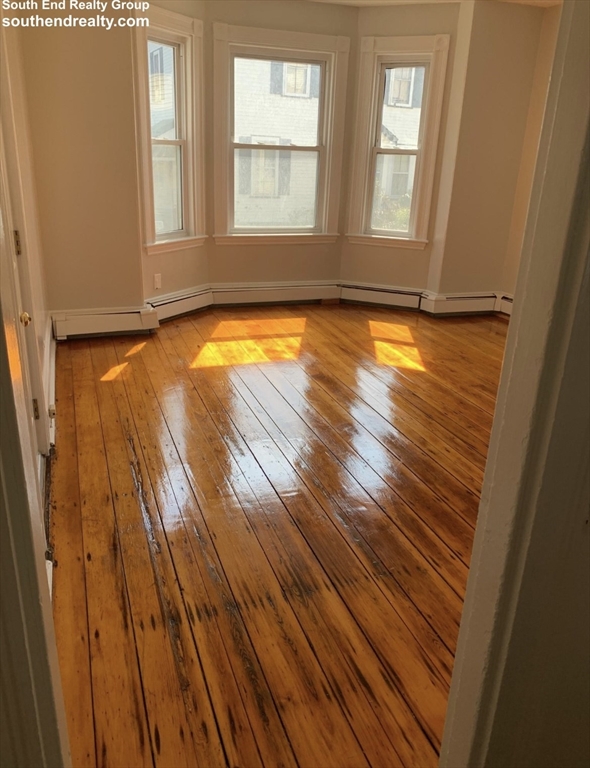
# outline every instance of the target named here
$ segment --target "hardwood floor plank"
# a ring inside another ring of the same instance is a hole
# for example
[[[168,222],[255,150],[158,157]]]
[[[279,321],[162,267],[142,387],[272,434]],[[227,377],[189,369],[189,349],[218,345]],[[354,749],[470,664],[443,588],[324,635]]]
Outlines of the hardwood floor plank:
[[[53,589],[53,611],[56,635],[60,638],[58,649],[68,726],[68,732],[73,765],[83,768],[96,765],[96,754],[92,700],[88,622],[87,595],[83,554],[84,549],[80,509],[80,495],[78,483],[78,459],[71,360],[69,346],[59,345],[56,369],[56,407],[60,414],[56,431],[57,448],[52,462],[50,495],[51,513],[51,542],[54,558]]]
[[[119,532],[116,523],[110,486],[90,350],[88,342],[73,342],[71,346],[77,437],[80,495],[88,605],[93,702],[98,766],[154,766],[153,755],[137,658],[137,649],[129,617],[130,613],[124,569],[120,554]]]

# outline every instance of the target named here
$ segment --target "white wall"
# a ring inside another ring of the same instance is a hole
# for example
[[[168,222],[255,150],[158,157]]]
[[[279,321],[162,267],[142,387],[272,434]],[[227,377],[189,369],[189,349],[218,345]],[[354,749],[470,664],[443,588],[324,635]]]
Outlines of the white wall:
[[[37,187],[40,225],[46,263],[47,299],[51,310],[140,306],[143,302],[133,84],[131,64],[132,32],[125,29],[100,29],[31,28],[22,31],[22,46]]]
[[[504,262],[512,218],[513,208],[544,9],[507,3],[475,3],[475,9],[453,189],[439,289],[441,293],[500,290]]]
[[[439,188],[444,130],[447,118],[451,86],[451,73],[454,61],[459,3],[446,3],[441,5],[429,4],[413,6],[373,7],[359,9],[358,37],[368,36],[421,35],[450,34],[449,56],[435,174],[432,209],[435,209]],[[342,243],[341,276],[343,280],[421,289],[425,288],[427,279],[432,247],[430,242],[423,251],[389,247],[378,247],[350,243],[346,241]],[[428,239],[432,240],[434,218],[432,214],[430,223]],[[349,192],[347,189],[343,201],[343,208],[347,207]]]
[[[519,172],[515,193],[514,205],[500,289],[509,294],[514,294],[520,261],[522,244],[528,209],[541,129],[545,110],[549,80],[554,57],[555,47],[561,12],[561,6],[554,6],[546,9],[543,17],[535,67]]]

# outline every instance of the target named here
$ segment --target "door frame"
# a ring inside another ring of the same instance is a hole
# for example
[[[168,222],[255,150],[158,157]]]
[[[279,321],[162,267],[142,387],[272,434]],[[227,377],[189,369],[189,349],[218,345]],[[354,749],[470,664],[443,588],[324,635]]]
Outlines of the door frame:
[[[584,585],[580,580],[584,557],[580,554],[587,522],[588,475],[580,465],[588,450],[588,408],[582,371],[572,372],[572,362],[584,369],[583,316],[586,311],[584,282],[588,269],[588,141],[590,106],[590,5],[587,0],[568,0],[563,7],[527,220],[520,269],[497,402],[452,680],[440,762],[441,768],[481,768],[488,765],[537,765],[549,760],[544,733],[552,734],[558,710],[571,714],[571,740],[563,733],[554,739],[568,765],[578,764],[578,758],[568,762],[568,748],[580,748],[574,722],[581,718],[561,676],[567,666],[579,662],[569,678],[583,680],[587,648],[580,652],[583,634],[565,629],[584,619]],[[550,613],[561,620],[553,623],[542,615]],[[581,607],[581,619],[570,618]]]
[[[3,733],[2,737],[3,763],[16,766],[67,767],[71,764],[50,597],[45,564],[45,532],[43,518],[43,503],[36,475],[36,445],[30,427],[26,345],[20,315],[22,309],[12,228],[12,221],[2,128],[0,123],[0,264],[2,276],[0,291],[2,330],[0,334],[0,475],[0,581],[2,585],[2,598],[0,602],[0,689],[2,704]]]

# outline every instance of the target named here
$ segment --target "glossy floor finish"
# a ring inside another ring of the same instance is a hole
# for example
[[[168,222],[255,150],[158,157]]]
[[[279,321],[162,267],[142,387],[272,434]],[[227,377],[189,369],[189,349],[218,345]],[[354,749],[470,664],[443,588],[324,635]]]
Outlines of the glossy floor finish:
[[[52,481],[52,533],[55,552],[54,612],[74,766],[187,766],[418,767],[436,766],[507,325],[495,317],[433,319],[423,314],[364,307],[307,305],[209,310],[163,324],[154,335],[70,341],[58,345],[57,448]]]

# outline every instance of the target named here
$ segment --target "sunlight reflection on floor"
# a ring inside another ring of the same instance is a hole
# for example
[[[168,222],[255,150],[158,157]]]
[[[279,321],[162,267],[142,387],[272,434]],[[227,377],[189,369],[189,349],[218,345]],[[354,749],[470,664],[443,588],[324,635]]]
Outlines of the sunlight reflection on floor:
[[[411,332],[408,326],[385,322],[369,321],[371,335],[374,339],[375,357],[378,364],[421,371],[426,370],[420,354],[416,346]]]

